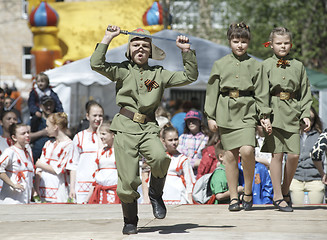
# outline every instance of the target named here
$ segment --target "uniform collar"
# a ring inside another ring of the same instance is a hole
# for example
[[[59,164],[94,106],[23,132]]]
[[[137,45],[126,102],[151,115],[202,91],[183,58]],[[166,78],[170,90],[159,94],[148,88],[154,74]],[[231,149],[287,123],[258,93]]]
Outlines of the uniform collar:
[[[289,53],[288,55],[287,55],[283,57],[280,57],[275,54],[274,53],[272,57],[277,60],[282,59],[287,60],[291,60],[292,58]]]
[[[134,69],[139,71],[148,70],[150,69],[150,67],[147,63],[142,65],[139,65],[131,61],[131,64],[133,68]]]
[[[248,60],[250,58],[247,53],[244,54],[240,56],[235,55],[232,51],[231,55],[232,57],[240,61]]]

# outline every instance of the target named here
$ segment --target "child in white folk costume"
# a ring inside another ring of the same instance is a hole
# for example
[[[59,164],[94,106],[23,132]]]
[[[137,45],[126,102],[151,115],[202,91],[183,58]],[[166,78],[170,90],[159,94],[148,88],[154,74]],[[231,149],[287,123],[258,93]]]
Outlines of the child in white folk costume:
[[[30,129],[28,125],[22,124],[14,124],[9,127],[11,137],[14,142],[14,145],[6,149],[2,154],[0,158],[0,178],[4,181],[3,186],[0,195],[0,204],[23,204],[30,203],[32,192],[33,185],[34,167],[31,149],[29,144],[30,140]]]
[[[97,158],[98,144],[98,138],[96,133],[97,129],[102,121],[104,112],[102,106],[96,102],[93,102],[88,105],[86,113],[86,117],[89,122],[89,127],[85,130],[78,132],[73,139],[74,152],[72,160],[67,163],[66,169],[70,170],[70,198],[76,199],[76,203],[86,203],[89,191],[94,181],[93,174],[96,171],[97,167],[95,160]]]
[[[162,140],[166,149],[167,153],[171,160],[167,174],[165,185],[163,191],[163,199],[166,204],[193,204],[192,196],[192,192],[195,181],[195,178],[191,164],[187,157],[183,153],[178,152],[177,147],[179,143],[178,131],[174,127],[168,126],[163,129],[162,136]]]
[[[110,131],[110,125],[111,125],[109,121],[104,121],[97,130],[99,149],[97,153],[97,157],[95,161],[98,167],[93,175],[95,180],[93,185],[90,190],[88,203],[94,204],[99,203],[101,204],[120,203],[119,199],[116,192],[117,187],[118,177],[115,158],[113,144],[114,137],[114,133]]]
[[[47,118],[46,123],[47,127],[46,128],[49,137],[55,137],[55,140],[48,140],[44,145],[40,159],[35,164],[37,168],[36,171],[38,177],[36,177],[36,189],[42,201],[57,203],[63,203],[68,201],[68,178],[66,168],[67,162],[72,159],[73,147],[72,140],[65,134],[68,124],[67,113],[53,113]]]
[[[4,151],[4,150],[8,148],[14,144],[14,143],[10,137],[9,128],[13,123],[17,124],[18,120],[18,118],[15,112],[11,110],[9,111],[3,111],[1,116],[0,125],[2,126],[2,130],[3,130],[2,136],[0,136],[0,156]],[[3,183],[2,179],[1,181],[0,179],[0,191],[1,191]]]

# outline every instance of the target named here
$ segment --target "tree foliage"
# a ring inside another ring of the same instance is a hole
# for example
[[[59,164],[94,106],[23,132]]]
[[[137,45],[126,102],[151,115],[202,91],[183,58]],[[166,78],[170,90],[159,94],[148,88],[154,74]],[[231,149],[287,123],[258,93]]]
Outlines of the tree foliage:
[[[293,56],[303,62],[306,66],[327,72],[327,0],[259,0],[229,0],[225,1],[219,0],[192,0],[187,3],[196,4],[199,12],[197,22],[191,23],[192,29],[187,29],[190,34],[216,41],[219,39],[222,43],[227,44],[226,33],[229,25],[233,22],[239,22],[244,21],[250,26],[252,37],[249,53],[261,58],[268,58],[272,53],[270,48],[266,48],[261,44],[268,41],[270,32],[274,27],[283,26],[289,29],[293,34],[293,49],[292,47]],[[171,0],[170,4],[175,1]]]

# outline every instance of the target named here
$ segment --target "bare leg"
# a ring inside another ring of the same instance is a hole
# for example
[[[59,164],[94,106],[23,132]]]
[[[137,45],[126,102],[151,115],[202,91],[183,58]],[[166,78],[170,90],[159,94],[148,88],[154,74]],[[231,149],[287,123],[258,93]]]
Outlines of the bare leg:
[[[148,195],[149,191],[148,183],[150,174],[149,173],[148,171],[144,171],[143,173],[143,170],[141,174],[142,182],[142,187],[143,199],[143,203],[148,204],[150,203],[150,200]]]
[[[240,149],[240,153],[242,158],[242,162],[244,178],[244,201],[248,202],[252,200],[252,197],[247,195],[251,195],[252,191],[252,187],[254,175],[255,165],[254,148],[251,146],[242,146]]]
[[[228,184],[230,195],[230,199],[236,198],[237,200],[238,196],[238,192],[237,190],[238,184],[238,178],[239,174],[238,165],[238,161],[237,163],[239,152],[239,148],[227,151],[226,151],[223,158],[226,171],[226,176]],[[237,202],[231,202],[233,204]]]
[[[283,196],[284,195],[287,195],[289,192],[289,188],[296,171],[297,165],[298,165],[299,155],[297,154],[288,154],[287,159],[284,170],[284,177],[282,187],[281,187]],[[287,201],[290,199],[286,199]]]
[[[270,171],[273,188],[274,192],[274,196],[273,199],[274,201],[278,200],[283,199],[283,196],[281,188],[282,174],[282,163],[283,153],[275,153],[277,154],[272,154],[272,159],[270,165]],[[280,206],[282,207],[286,207],[287,205],[287,203],[285,202],[281,202]]]

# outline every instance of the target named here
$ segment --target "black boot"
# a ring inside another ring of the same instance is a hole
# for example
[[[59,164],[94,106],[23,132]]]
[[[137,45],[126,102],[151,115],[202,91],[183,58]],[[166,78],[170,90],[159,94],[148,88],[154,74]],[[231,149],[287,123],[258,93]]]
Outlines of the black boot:
[[[162,178],[156,178],[151,175],[149,191],[149,197],[153,208],[153,212],[154,216],[158,219],[162,219],[165,218],[166,214],[166,208],[164,202],[162,198],[163,190],[165,182],[166,176]]]
[[[122,232],[122,233],[126,235],[133,234],[137,234],[137,225],[138,221],[137,212],[138,212],[137,207],[137,202],[135,201],[132,203],[125,203],[121,202],[124,220],[124,226]]]

